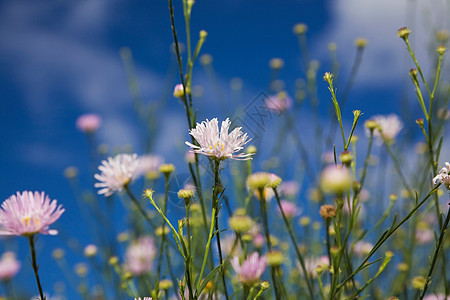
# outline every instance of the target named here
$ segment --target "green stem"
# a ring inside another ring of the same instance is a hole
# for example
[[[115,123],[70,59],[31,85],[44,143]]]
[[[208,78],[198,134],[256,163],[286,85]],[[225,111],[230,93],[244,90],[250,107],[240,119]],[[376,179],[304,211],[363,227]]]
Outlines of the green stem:
[[[408,39],[405,39],[405,41],[407,45],[408,50],[418,70],[422,80],[423,81],[425,86],[427,90],[429,95],[431,96],[431,94],[430,89],[424,76],[421,68],[418,62],[412,49]]]
[[[160,293],[159,292],[159,284],[162,265],[163,255],[165,252],[165,243],[166,239],[165,230],[165,221],[163,217],[161,227],[162,236],[161,234],[161,240],[159,252],[159,256],[157,270],[157,275],[155,287],[156,289],[156,294]],[[168,198],[169,182],[169,175],[167,172],[164,177],[165,177],[165,190],[163,206],[163,210],[162,210],[165,216],[167,213],[167,202]],[[166,257],[169,258],[170,256]]]
[[[276,188],[273,188],[273,189],[277,203],[282,215],[284,222],[289,234],[292,243],[301,266],[304,275],[308,290],[310,298],[314,300],[314,295],[312,286],[306,268],[305,264],[304,259],[299,249],[290,223],[285,214],[283,210],[282,210],[280,197]]]
[[[392,226],[388,230],[384,232],[372,249],[367,255],[361,263],[358,268],[355,269],[352,274],[351,274],[336,287],[336,292],[340,290],[344,285],[363,269],[366,267],[367,262],[373,255],[384,243],[393,233],[407,221],[439,188],[441,184],[439,184],[434,188],[424,197],[422,201],[417,204],[410,212],[407,216],[402,219],[399,224],[395,225],[395,218]]]
[[[265,237],[267,247],[267,251],[270,252],[271,250],[271,245],[269,229],[268,223],[268,219],[265,199],[264,194],[264,188],[259,188],[258,191],[259,192],[261,215],[263,222]],[[279,299],[280,295],[277,282],[276,279],[275,271],[273,267],[271,267],[271,275],[274,287],[275,299]]]
[[[128,185],[125,185],[124,188],[132,201],[136,206],[142,215],[145,219],[151,226],[154,230],[156,230],[156,226],[155,225],[148,215],[147,213],[140,204],[129,188]]]
[[[33,234],[27,236],[29,243],[31,253],[32,261],[32,265],[34,273],[38,288],[41,300],[45,300],[46,299],[43,292],[40,281],[38,273],[38,270],[39,266],[37,264],[35,248],[35,235]]]
[[[431,276],[438,258],[438,255],[442,245],[445,233],[447,229],[450,219],[450,205],[449,207],[445,221],[442,227],[441,226],[441,230],[439,238],[430,266],[427,276],[426,281],[426,283],[422,292],[420,299],[423,299],[431,281]],[[444,282],[444,286],[448,283]],[[446,270],[444,266],[444,268],[444,273]]]
[[[223,259],[221,246],[220,239],[220,233],[218,221],[218,214],[216,212],[215,219],[215,223],[216,237],[219,257],[221,268],[220,272],[224,289],[225,298],[228,300],[229,299],[225,277],[225,270],[223,264]],[[213,192],[213,205],[217,212],[219,211],[219,195],[222,191],[222,187],[220,183],[219,174],[220,160],[215,158],[214,163],[214,176],[215,180]]]

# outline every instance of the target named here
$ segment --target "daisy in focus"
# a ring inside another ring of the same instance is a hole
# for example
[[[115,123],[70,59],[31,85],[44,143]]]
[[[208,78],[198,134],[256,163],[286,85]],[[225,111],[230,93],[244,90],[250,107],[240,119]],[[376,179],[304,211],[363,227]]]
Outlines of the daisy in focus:
[[[136,179],[140,174],[139,164],[140,164],[137,154],[117,154],[114,158],[110,157],[106,160],[102,161],[102,165],[99,166],[100,174],[95,174],[94,176],[99,182],[94,184],[96,188],[103,188],[98,191],[98,194],[105,194],[106,197],[110,196],[114,193],[123,190],[123,188]]]
[[[216,117],[210,121],[208,119],[201,123],[197,123],[196,127],[189,132],[196,140],[200,146],[194,145],[186,141],[185,143],[192,148],[195,153],[203,154],[205,155],[214,157],[220,160],[224,160],[228,158],[239,160],[248,160],[252,154],[236,153],[242,150],[244,145],[250,141],[246,133],[245,134],[241,131],[241,127],[238,127],[229,133],[228,131],[231,124],[229,118],[222,122],[220,132],[219,134],[218,121]]]
[[[433,183],[435,184],[440,183],[444,184],[447,189],[450,189],[450,178],[449,174],[450,168],[450,164],[449,162],[445,162],[445,167],[444,167],[440,170],[438,175],[433,178]]]
[[[50,201],[50,198],[44,193],[24,191],[24,192],[13,195],[3,202],[0,211],[0,235],[6,235],[29,236],[39,233],[52,235],[56,235],[58,231],[53,229],[49,229],[49,226],[59,219],[63,212],[65,211],[62,207],[62,205],[57,206],[57,200]]]

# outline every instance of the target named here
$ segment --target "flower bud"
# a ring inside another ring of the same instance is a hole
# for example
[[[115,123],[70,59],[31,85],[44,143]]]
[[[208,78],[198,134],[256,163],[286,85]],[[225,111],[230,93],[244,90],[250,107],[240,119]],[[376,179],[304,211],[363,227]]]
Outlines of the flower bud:
[[[320,209],[319,213],[324,220],[328,220],[336,216],[336,209],[334,206],[325,204],[321,206]]]
[[[401,38],[406,41],[407,40],[409,35],[411,32],[407,27],[403,27],[398,30],[397,35]]]
[[[305,24],[303,23],[300,23],[296,24],[293,28],[293,30],[294,34],[299,35],[306,33],[308,29],[308,26]]]

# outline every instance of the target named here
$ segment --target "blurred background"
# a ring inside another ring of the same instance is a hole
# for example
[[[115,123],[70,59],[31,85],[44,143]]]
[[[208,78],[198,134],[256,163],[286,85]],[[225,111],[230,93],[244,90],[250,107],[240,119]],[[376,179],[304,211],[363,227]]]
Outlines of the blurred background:
[[[51,294],[64,287],[56,285],[63,277],[51,254],[53,249],[73,243],[83,246],[93,242],[64,171],[69,166],[78,167],[81,189],[92,190],[92,167],[88,138],[75,127],[76,118],[85,113],[97,113],[103,121],[94,138],[106,153],[129,151],[141,154],[149,152],[163,156],[165,161],[174,164],[180,174],[189,172],[183,158],[187,149],[183,142],[189,139],[184,110],[179,101],[172,96],[173,88],[179,81],[178,70],[171,46],[173,42],[167,1],[139,1],[101,0],[63,1],[0,1],[0,120],[2,131],[0,166],[0,199],[4,200],[19,190],[44,191],[63,205],[66,211],[54,227],[61,231],[57,237],[40,236],[38,242],[38,260],[44,288]],[[355,41],[359,37],[367,40],[355,78],[342,111],[344,122],[349,128],[353,119],[352,110],[359,109],[364,113],[356,135],[364,136],[362,123],[372,115],[394,113],[401,115],[407,129],[401,134],[411,134],[413,140],[419,133],[413,120],[423,116],[416,101],[408,72],[413,65],[402,40],[397,37],[397,29],[406,25],[412,30],[411,43],[427,75],[435,57],[436,33],[449,29],[449,1],[392,0],[350,0],[328,1],[304,0],[215,1],[197,0],[193,8],[191,29],[193,43],[197,42],[199,30],[207,30],[208,36],[200,54],[206,54],[195,65],[193,83],[194,106],[198,109],[197,121],[218,117],[220,121],[228,117],[246,122],[246,130],[256,143],[263,146],[276,141],[273,129],[281,116],[272,114],[261,130],[245,121],[246,109],[263,95],[269,95],[282,87],[295,101],[300,102],[301,78],[307,78],[305,60],[317,60],[315,67],[319,123],[330,123],[330,95],[322,78],[324,73],[333,69],[333,60],[330,56],[330,43],[334,43],[339,64],[338,96],[348,84],[358,51]],[[16,250],[23,266],[14,283],[27,282],[21,287],[26,295],[37,294],[24,238],[1,239],[0,250]],[[310,104],[301,107],[299,130],[304,141],[314,136]],[[308,52],[301,52],[293,27],[299,23],[307,24],[306,40]],[[176,26],[180,41],[186,41],[180,0],[174,1]],[[268,64],[272,58],[282,58],[285,66],[275,74]],[[152,117],[151,138],[143,127],[142,114]],[[130,93],[130,73],[139,87],[139,98]],[[82,260],[82,256],[70,255],[69,266]],[[69,288],[67,283],[69,299],[77,299]],[[286,167],[281,175],[294,176]],[[321,152],[329,152],[332,148],[324,145]],[[269,155],[256,161],[263,165]]]

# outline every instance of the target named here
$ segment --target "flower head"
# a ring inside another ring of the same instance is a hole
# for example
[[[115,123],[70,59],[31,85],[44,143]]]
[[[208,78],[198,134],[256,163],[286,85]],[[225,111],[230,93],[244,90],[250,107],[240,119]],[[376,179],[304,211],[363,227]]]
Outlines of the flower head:
[[[440,170],[438,175],[433,178],[433,182],[434,184],[441,183],[445,185],[447,189],[450,189],[450,178],[449,174],[450,170],[450,164],[449,162],[445,162],[445,167],[444,167]]]
[[[53,224],[62,214],[66,210],[62,209],[62,205],[57,206],[57,200],[50,201],[50,198],[46,195],[44,193],[24,191],[24,192],[13,195],[2,203],[0,214],[0,235],[15,235],[24,236],[33,235],[37,233],[56,235],[58,230],[50,230],[49,225]]]
[[[270,110],[279,113],[281,113],[287,110],[292,106],[293,102],[291,98],[284,92],[281,92],[276,95],[270,96],[266,98],[265,102],[265,106]]]
[[[15,276],[17,274],[20,269],[21,264],[16,258],[16,254],[13,252],[4,252],[0,259],[0,280],[5,281],[3,280],[8,280]]]
[[[109,157],[107,161],[106,160],[102,161],[102,165],[98,167],[102,174],[95,174],[94,177],[101,182],[95,183],[95,187],[103,188],[97,192],[99,194],[105,194],[105,196],[111,196],[114,192],[123,190],[124,187],[134,180],[139,176],[139,160],[136,154],[119,154],[113,158]]]
[[[95,114],[84,114],[80,116],[79,116],[76,121],[76,126],[79,130],[84,132],[87,133],[91,133],[96,131],[100,125],[101,123],[101,119],[99,115]]]
[[[219,134],[218,121],[216,117],[210,121],[208,119],[201,123],[197,123],[196,127],[189,132],[196,140],[200,146],[194,145],[186,141],[185,143],[192,148],[194,152],[214,157],[221,160],[229,158],[240,160],[248,160],[252,154],[236,153],[243,149],[243,145],[250,141],[246,133],[245,134],[241,131],[241,127],[238,127],[229,133],[228,132],[231,123],[229,118],[222,122],[220,133]]]
[[[350,173],[347,168],[340,166],[332,165],[327,166],[322,172],[320,179],[320,185],[323,192],[329,194],[335,193],[340,194],[347,190],[351,185],[352,182]]]
[[[136,241],[129,245],[126,250],[125,259],[125,269],[130,272],[134,275],[139,275],[150,272],[153,267],[153,261],[156,255],[156,247],[153,238],[149,236],[145,236],[140,238]]]
[[[154,179],[158,177],[159,173],[159,169],[160,167],[163,163],[164,159],[161,157],[157,155],[147,154],[148,155],[144,155],[139,158],[140,161],[139,166],[137,170],[138,174],[141,174],[146,176],[150,179]]]
[[[253,252],[239,265],[239,258],[236,256],[232,258],[231,263],[232,266],[239,277],[240,282],[245,285],[252,285],[258,283],[262,274],[263,274],[266,268],[267,264],[267,258],[264,256],[260,257],[257,252]]]
[[[391,114],[386,116],[384,115],[379,115],[373,116],[371,120],[376,122],[377,126],[377,130],[374,130],[373,135],[376,137],[379,144],[382,144],[385,139],[388,143],[393,142],[395,138],[401,130],[403,128],[403,124],[397,115]],[[366,130],[367,135],[369,135],[369,129]]]
[[[287,218],[290,219],[292,218],[301,212],[294,203],[291,202],[286,200],[281,200],[280,202],[282,210]],[[281,215],[281,212],[279,208],[278,209],[278,210]]]

